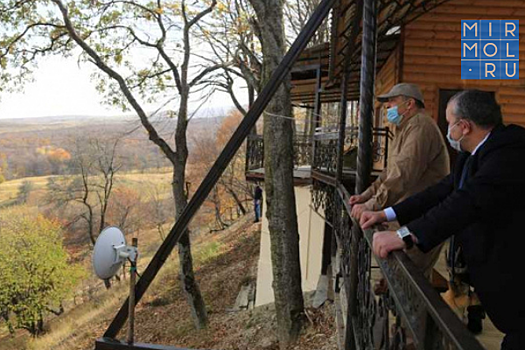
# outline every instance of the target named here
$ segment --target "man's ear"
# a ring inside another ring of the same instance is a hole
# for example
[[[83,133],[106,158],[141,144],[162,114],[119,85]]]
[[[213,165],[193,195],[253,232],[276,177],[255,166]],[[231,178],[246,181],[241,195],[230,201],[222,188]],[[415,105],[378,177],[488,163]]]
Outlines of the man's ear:
[[[405,109],[408,111],[411,109],[412,109],[412,98],[406,98],[402,103]]]
[[[464,129],[461,131],[463,131],[463,135],[465,135],[472,131],[473,130],[471,122],[467,121],[469,120],[464,120],[464,121],[466,125]]]

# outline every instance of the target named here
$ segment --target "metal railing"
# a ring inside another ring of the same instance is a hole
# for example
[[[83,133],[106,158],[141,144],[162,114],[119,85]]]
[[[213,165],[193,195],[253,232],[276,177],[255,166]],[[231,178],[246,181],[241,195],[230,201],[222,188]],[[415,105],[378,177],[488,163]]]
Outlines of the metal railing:
[[[324,127],[317,128],[314,136],[312,169],[324,172],[334,175],[337,167],[337,148],[339,136],[339,131],[337,127]],[[376,168],[380,163],[383,168],[387,167],[389,141],[394,137],[388,127],[383,128],[373,128],[372,161],[376,166],[375,171],[379,171],[383,169]],[[344,139],[345,148],[357,147],[358,131],[358,127],[354,126],[345,127],[345,141]]]
[[[362,231],[358,225],[350,219],[349,193],[343,186],[335,187],[321,182],[314,179],[312,192],[314,209],[322,208],[326,219],[332,228],[336,241],[338,255],[335,279],[335,288],[346,307],[346,332],[345,349],[405,349],[408,342],[412,342],[415,348],[423,350],[454,349],[482,350],[483,348],[433,288],[430,283],[403,251],[395,252],[387,259],[374,258],[388,285],[388,291],[376,297],[372,290],[372,272],[376,267],[372,266],[372,254],[371,249],[374,230]]]
[[[299,135],[294,137],[294,167],[310,166],[314,169],[329,173],[334,175],[337,164],[337,146],[339,131],[333,128],[318,128],[313,138],[313,144],[309,135]],[[247,139],[246,172],[264,168],[264,143],[262,135],[249,135]],[[373,149],[373,160],[374,164],[381,164],[386,168],[387,162],[389,141],[393,136],[390,130],[387,128],[375,128],[373,134],[374,138]],[[355,145],[357,141],[358,131],[357,127],[346,127],[345,145],[350,146]]]
[[[246,172],[264,168],[264,143],[262,135],[249,135],[247,143],[246,168]],[[306,135],[295,135],[293,144],[294,150],[294,167],[305,166],[311,166],[312,150],[310,138]]]

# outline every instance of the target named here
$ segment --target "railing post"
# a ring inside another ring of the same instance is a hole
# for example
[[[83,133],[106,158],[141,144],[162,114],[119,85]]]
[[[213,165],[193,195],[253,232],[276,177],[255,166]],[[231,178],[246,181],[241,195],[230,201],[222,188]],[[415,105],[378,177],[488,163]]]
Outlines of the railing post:
[[[356,184],[355,193],[362,193],[369,185],[372,166],[372,140],[374,89],[376,64],[377,14],[377,0],[364,0],[363,15],[363,25],[362,46],[360,90],[359,129],[358,136],[359,140]],[[358,314],[358,300],[357,296],[359,264],[358,255],[360,241],[364,238],[360,228],[353,226],[352,231],[350,273],[349,314],[353,318]]]
[[[349,26],[350,33],[347,33],[347,44],[345,52],[345,57],[343,74],[343,78],[341,84],[341,114],[339,126],[339,134],[337,152],[336,179],[336,188],[342,183],[344,142],[346,129],[348,83],[350,76],[350,63],[353,52],[356,46],[356,40],[360,28],[359,24],[363,13],[363,1],[366,3],[366,0],[356,1],[356,12],[351,26]],[[347,296],[348,304],[345,334],[345,350],[351,350],[356,349],[356,346],[353,317],[357,311],[355,310],[357,299],[357,285],[352,285],[350,292]],[[351,266],[357,268],[357,249],[356,254],[352,254],[352,262]],[[357,283],[357,273],[355,280]],[[340,212],[335,215],[341,215]]]
[[[319,125],[320,127],[321,117],[321,103],[322,105],[321,98],[321,67],[319,64],[319,66],[316,70],[316,78],[315,95],[315,99],[313,112],[314,116],[314,122],[313,129],[315,135],[315,130]]]
[[[135,311],[135,288],[137,272],[137,263],[136,257],[132,260],[130,260],[130,288],[129,299],[130,301],[128,305],[130,310],[128,311],[129,315],[128,325],[127,342],[129,344],[134,344],[134,333]],[[138,247],[138,238],[132,238],[132,246],[136,248]]]
[[[360,97],[359,136],[356,188],[356,193],[362,193],[369,185],[372,166],[372,148],[373,134],[372,136],[373,120],[374,88],[375,80],[376,59],[377,19],[377,0],[364,0],[363,21],[362,51],[361,66]]]
[[[315,99],[314,103],[311,133],[311,148],[312,152],[311,157],[311,168],[314,169],[315,163],[316,145],[315,136],[317,128],[321,125],[322,120],[321,119],[321,68],[320,64],[316,71]]]
[[[345,56],[344,67],[344,71],[343,78],[341,82],[341,98],[340,107],[339,134],[337,152],[336,180],[336,184],[342,183],[343,163],[343,158],[345,138],[347,112],[348,108],[347,103],[348,85],[349,77],[350,73],[349,68],[351,57],[350,58],[351,53],[349,49],[353,46],[349,42],[347,46],[347,51]]]

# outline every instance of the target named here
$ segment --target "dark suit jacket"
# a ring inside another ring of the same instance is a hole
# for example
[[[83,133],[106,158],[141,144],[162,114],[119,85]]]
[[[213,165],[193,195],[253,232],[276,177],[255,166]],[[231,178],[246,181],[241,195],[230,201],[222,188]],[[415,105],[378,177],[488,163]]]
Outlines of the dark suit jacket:
[[[439,183],[413,196],[393,207],[401,226],[405,225],[417,236],[419,249],[428,251],[454,234],[456,241],[463,249],[470,274],[471,281],[492,321],[503,332],[525,331],[525,290],[519,287],[524,282],[519,278],[525,276],[525,265],[522,258],[525,257],[525,129],[515,125],[505,126],[501,125],[493,129],[488,139],[476,152],[473,157],[468,178],[461,189],[458,189],[464,162],[470,154],[463,152],[458,157],[454,173],[449,175]]]

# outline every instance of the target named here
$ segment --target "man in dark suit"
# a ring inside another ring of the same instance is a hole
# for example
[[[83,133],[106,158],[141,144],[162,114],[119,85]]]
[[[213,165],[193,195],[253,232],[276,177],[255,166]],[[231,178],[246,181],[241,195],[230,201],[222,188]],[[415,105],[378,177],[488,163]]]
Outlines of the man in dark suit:
[[[525,350],[525,299],[519,286],[521,278],[524,274],[521,257],[525,255],[525,129],[515,125],[504,126],[502,122],[501,109],[491,94],[475,90],[468,90],[455,95],[447,106],[446,116],[449,126],[447,138],[452,146],[460,151],[454,173],[447,176],[439,183],[383,211],[363,213],[359,224],[366,229],[375,224],[396,219],[403,225],[398,231],[377,232],[374,236],[373,249],[375,254],[385,259],[392,250],[409,249],[414,243],[425,253],[454,234],[456,244],[461,247],[469,270],[470,280],[489,316],[497,328],[506,334],[502,344],[502,350]]]

